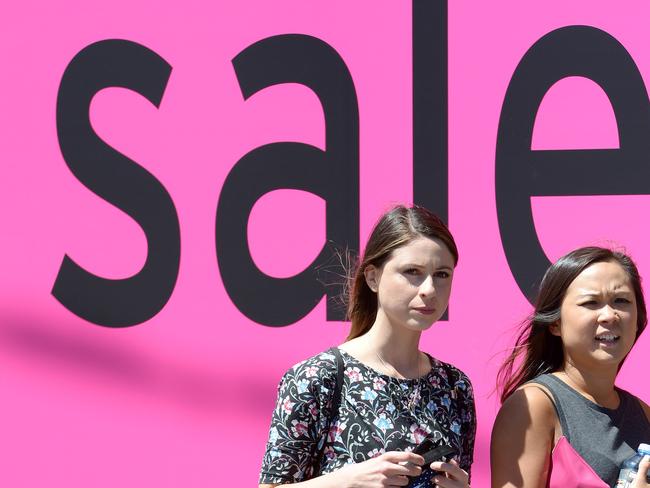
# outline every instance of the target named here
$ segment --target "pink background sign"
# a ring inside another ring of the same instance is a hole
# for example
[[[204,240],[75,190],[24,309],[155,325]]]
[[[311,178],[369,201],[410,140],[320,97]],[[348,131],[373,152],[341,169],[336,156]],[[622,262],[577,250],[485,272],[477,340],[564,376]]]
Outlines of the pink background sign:
[[[3,486],[156,486],[160,487],[255,486],[279,378],[291,365],[344,339],[347,323],[326,321],[324,300],[299,322],[286,327],[265,327],[245,317],[232,302],[221,279],[215,251],[215,214],[223,183],[236,161],[254,148],[277,141],[298,141],[324,149],[325,126],[321,104],[312,91],[298,84],[275,85],[244,100],[231,60],[255,41],[294,32],[319,38],[338,52],[350,72],[359,102],[360,239],[363,243],[378,215],[393,202],[412,202],[412,20],[410,1],[350,1],[130,2],[119,0],[107,3],[64,0],[54,3],[29,1],[5,6],[0,37],[2,72],[0,80],[0,346],[0,481]],[[570,25],[589,25],[609,33],[625,47],[646,82],[650,81],[649,5],[643,1],[503,2],[449,2],[449,221],[461,252],[450,305],[450,318],[423,335],[423,349],[465,370],[475,386],[479,424],[472,485],[489,485],[488,439],[498,403],[493,391],[496,370],[519,322],[530,309],[510,270],[502,244],[497,215],[495,173],[497,131],[505,94],[514,72],[527,50],[548,32]],[[71,313],[50,293],[65,254],[85,269],[104,278],[118,279],[137,274],[147,258],[147,238],[136,221],[82,185],[64,162],[57,137],[56,112],[58,87],[68,64],[86,46],[105,39],[129,39],[154,51],[173,67],[159,109],[134,91],[110,87],[95,95],[90,108],[91,125],[102,140],[155,175],[173,199],[180,226],[181,251],[178,278],[169,300],[159,313],[141,325],[118,329],[97,326]],[[645,218],[650,210],[650,197],[631,190],[629,195],[532,197],[534,225],[545,253],[550,260],[581,244],[612,244],[624,247],[636,258],[643,276],[650,276]],[[247,223],[252,257],[262,272],[275,277],[292,277],[311,262],[325,240],[325,201],[305,191],[277,190],[257,201]],[[536,118],[532,144],[535,150],[619,148],[617,121],[606,93],[595,83],[579,76],[557,82],[545,96]],[[620,385],[650,401],[643,359],[650,355],[650,338],[642,336],[620,374]],[[626,170],[613,163],[600,177],[615,182]]]

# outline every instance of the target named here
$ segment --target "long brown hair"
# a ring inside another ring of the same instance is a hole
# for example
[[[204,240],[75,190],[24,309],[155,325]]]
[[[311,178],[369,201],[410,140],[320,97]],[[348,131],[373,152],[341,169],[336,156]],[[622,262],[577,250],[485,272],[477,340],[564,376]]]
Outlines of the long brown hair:
[[[417,206],[407,207],[402,205],[398,205],[382,215],[376,224],[368,240],[364,254],[353,276],[348,299],[348,308],[347,315],[352,324],[347,340],[358,337],[368,332],[375,320],[378,306],[376,294],[370,289],[365,280],[365,270],[370,265],[381,267],[394,250],[407,244],[416,238],[425,237],[438,239],[444,243],[454,258],[454,267],[458,261],[458,251],[453,237],[444,223],[434,214],[425,208]]]
[[[542,374],[556,371],[562,367],[564,360],[561,338],[550,333],[550,326],[560,320],[560,309],[569,285],[588,267],[599,262],[614,262],[620,265],[629,276],[635,296],[637,311],[637,324],[636,341],[647,325],[647,312],[639,273],[635,264],[629,256],[623,253],[600,247],[583,247],[566,254],[548,268],[541,282],[534,310],[530,317],[523,322],[514,347],[504,363],[500,368],[497,377],[497,387],[501,394],[501,402],[505,401],[515,390],[525,383]]]

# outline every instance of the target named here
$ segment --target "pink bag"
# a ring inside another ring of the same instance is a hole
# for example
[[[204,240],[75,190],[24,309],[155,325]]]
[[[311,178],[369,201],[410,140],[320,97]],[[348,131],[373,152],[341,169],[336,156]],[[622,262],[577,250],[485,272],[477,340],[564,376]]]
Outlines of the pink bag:
[[[600,478],[589,465],[575,450],[563,435],[557,443],[552,452],[551,457],[551,466],[547,486],[549,488],[609,488],[609,485]]]

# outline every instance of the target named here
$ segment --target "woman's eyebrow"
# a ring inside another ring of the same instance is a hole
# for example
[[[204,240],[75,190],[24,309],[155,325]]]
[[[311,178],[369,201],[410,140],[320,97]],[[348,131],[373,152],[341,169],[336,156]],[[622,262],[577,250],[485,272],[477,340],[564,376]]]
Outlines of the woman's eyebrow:
[[[586,290],[580,292],[576,295],[578,298],[585,297],[597,297],[601,296],[601,292],[595,291],[590,291]],[[614,293],[633,293],[626,285],[621,285],[616,287],[611,291]]]
[[[615,286],[613,289],[615,291],[632,292],[632,290],[628,283],[622,283],[620,284]]]
[[[585,290],[580,292],[577,295],[578,298],[585,297],[596,297],[600,296],[600,292],[594,291]]]

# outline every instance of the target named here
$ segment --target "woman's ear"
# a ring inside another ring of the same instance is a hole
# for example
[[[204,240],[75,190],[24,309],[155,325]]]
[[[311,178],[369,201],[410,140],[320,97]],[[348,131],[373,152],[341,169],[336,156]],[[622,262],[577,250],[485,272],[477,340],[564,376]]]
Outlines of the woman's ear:
[[[549,325],[549,330],[552,335],[559,336],[561,335],[561,325],[559,320]]]
[[[366,283],[371,290],[376,293],[378,289],[379,271],[376,266],[372,265],[365,266],[364,273]]]

